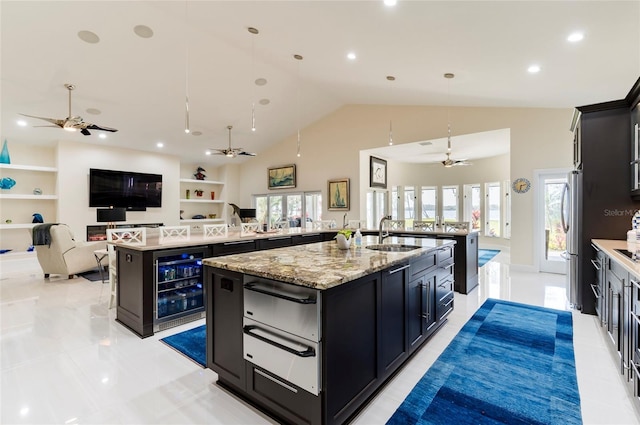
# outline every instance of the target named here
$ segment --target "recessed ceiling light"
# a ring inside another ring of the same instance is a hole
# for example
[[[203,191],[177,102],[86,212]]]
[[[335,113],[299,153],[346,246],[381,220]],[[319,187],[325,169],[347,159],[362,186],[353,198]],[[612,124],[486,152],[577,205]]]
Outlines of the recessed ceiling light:
[[[303,56],[299,54],[295,54],[293,55],[294,59],[299,60],[303,60]]]
[[[527,69],[529,73],[538,73],[541,69],[541,67],[539,65],[536,64],[529,66],[528,69]]]
[[[247,30],[252,34],[259,34],[259,30],[253,27],[248,27]]]
[[[270,100],[266,98],[262,98],[264,99],[260,99],[259,102],[260,105],[268,105],[270,102]]]
[[[210,151],[206,151],[205,154],[206,155],[208,156],[212,154],[212,152]]]
[[[159,148],[165,147],[163,146],[165,145],[161,142],[159,142],[155,145]]]
[[[574,43],[580,41],[584,38],[584,34],[581,32],[575,32],[571,34],[567,37],[567,39],[568,41]]]
[[[267,80],[264,78],[259,78],[255,80],[255,84],[259,86],[263,86],[267,84]]]
[[[101,139],[105,139],[107,138],[106,134],[102,133],[101,133],[97,136]]]
[[[93,115],[97,115],[101,114],[101,111],[99,109],[93,108],[89,108],[85,110],[87,111],[86,112]]]
[[[386,6],[390,6],[388,7],[395,6],[397,4],[397,0],[384,0],[385,7]]]
[[[77,33],[78,36],[81,40],[91,44],[95,44],[99,42],[100,40],[99,36],[91,31],[83,30]]]
[[[347,54],[347,58],[350,60],[355,60],[356,58],[356,54],[354,52],[350,52]]]
[[[142,38],[150,38],[154,35],[153,31],[150,27],[143,25],[136,25],[133,30],[135,34]]]
[[[390,75],[385,78],[390,81],[395,81],[396,78],[394,76]]]
[[[23,127],[27,126],[27,122],[24,120],[18,120],[17,123],[17,125]]]

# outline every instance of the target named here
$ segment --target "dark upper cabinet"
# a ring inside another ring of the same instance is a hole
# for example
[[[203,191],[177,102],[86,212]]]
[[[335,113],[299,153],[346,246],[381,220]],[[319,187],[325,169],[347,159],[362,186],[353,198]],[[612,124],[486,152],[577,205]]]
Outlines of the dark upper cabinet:
[[[640,105],[640,77],[634,85],[625,99],[630,109],[630,160],[629,164],[630,168],[630,175],[631,197],[635,200],[640,200]]]

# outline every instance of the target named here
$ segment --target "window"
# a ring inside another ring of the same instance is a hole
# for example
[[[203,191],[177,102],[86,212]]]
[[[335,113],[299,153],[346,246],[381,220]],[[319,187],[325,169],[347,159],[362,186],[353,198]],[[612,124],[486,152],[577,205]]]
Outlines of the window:
[[[455,222],[459,221],[458,216],[458,186],[442,186],[442,222]]]
[[[504,181],[504,225],[503,238],[510,239],[511,233],[511,188],[510,181]]]
[[[486,183],[485,221],[485,236],[496,237],[500,237],[501,233],[501,203],[502,197],[500,183],[498,182],[494,182],[492,183]]]
[[[382,217],[386,215],[387,199],[387,191],[370,190],[367,192],[366,201],[367,204],[366,209],[367,210],[366,217],[366,227],[370,229],[377,228]]]
[[[284,195],[254,195],[254,200],[256,211],[256,218],[259,222],[268,224],[269,228],[273,227],[277,221],[287,220],[290,227],[300,227],[305,225],[306,223],[321,219],[322,203],[322,197],[321,192],[308,192],[306,193],[291,193]],[[304,210],[304,221],[302,213]]]
[[[482,226],[482,217],[481,210],[482,212],[481,201],[481,185],[479,184],[464,185],[464,201],[463,212],[464,217],[463,221],[471,222],[471,228],[475,230],[480,230]]]
[[[421,189],[420,206],[421,204],[421,221],[434,221],[437,214],[437,187],[431,187],[423,186]]]
[[[399,197],[399,187],[395,186],[392,188],[391,195],[391,213],[392,219],[396,220],[399,219],[398,203]]]
[[[404,214],[405,226],[409,227],[413,227],[413,222],[415,215],[415,211],[416,207],[415,202],[416,198],[415,193],[415,188],[412,186],[404,186]]]

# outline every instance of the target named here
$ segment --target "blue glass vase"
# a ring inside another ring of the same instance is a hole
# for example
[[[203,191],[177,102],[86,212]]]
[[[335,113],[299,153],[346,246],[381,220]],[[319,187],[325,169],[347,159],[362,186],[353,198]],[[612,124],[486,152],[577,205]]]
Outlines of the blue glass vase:
[[[9,164],[10,164],[10,157],[6,139],[5,139],[2,150],[0,154],[0,163]]]

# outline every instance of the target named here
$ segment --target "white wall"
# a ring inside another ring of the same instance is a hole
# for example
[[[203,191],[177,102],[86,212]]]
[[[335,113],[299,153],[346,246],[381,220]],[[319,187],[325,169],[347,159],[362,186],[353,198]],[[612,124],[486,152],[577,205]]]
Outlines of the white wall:
[[[127,212],[127,223],[163,223],[167,225],[179,225],[179,195],[180,162],[178,157],[155,153],[116,148],[106,146],[64,141],[59,141],[57,152],[59,196],[57,222],[69,224],[77,240],[86,240],[86,225],[105,224],[96,222],[96,208],[89,208],[89,193],[88,188],[90,168],[97,168],[148,173],[163,174],[162,208],[149,208],[145,211],[135,211]]]
[[[252,194],[268,193],[266,175],[268,167],[294,163],[297,167],[297,191],[321,190],[326,203],[327,180],[347,177],[351,179],[351,218],[362,214],[368,182],[368,162],[358,156],[361,150],[384,146],[388,143],[388,123],[391,118],[394,126],[394,142],[398,144],[446,137],[449,110],[453,135],[473,133],[508,128],[511,134],[510,180],[520,176],[533,181],[533,170],[537,169],[571,167],[572,137],[569,131],[572,109],[516,108],[487,108],[420,106],[347,105],[302,130],[302,158],[296,158],[296,136],[292,135],[267,151],[242,163],[239,178],[240,206],[250,206]],[[533,199],[537,189],[535,185],[528,193],[512,197],[511,261],[514,265],[533,265]],[[342,222],[342,212],[324,212],[323,216]],[[283,190],[270,192],[287,193]]]

